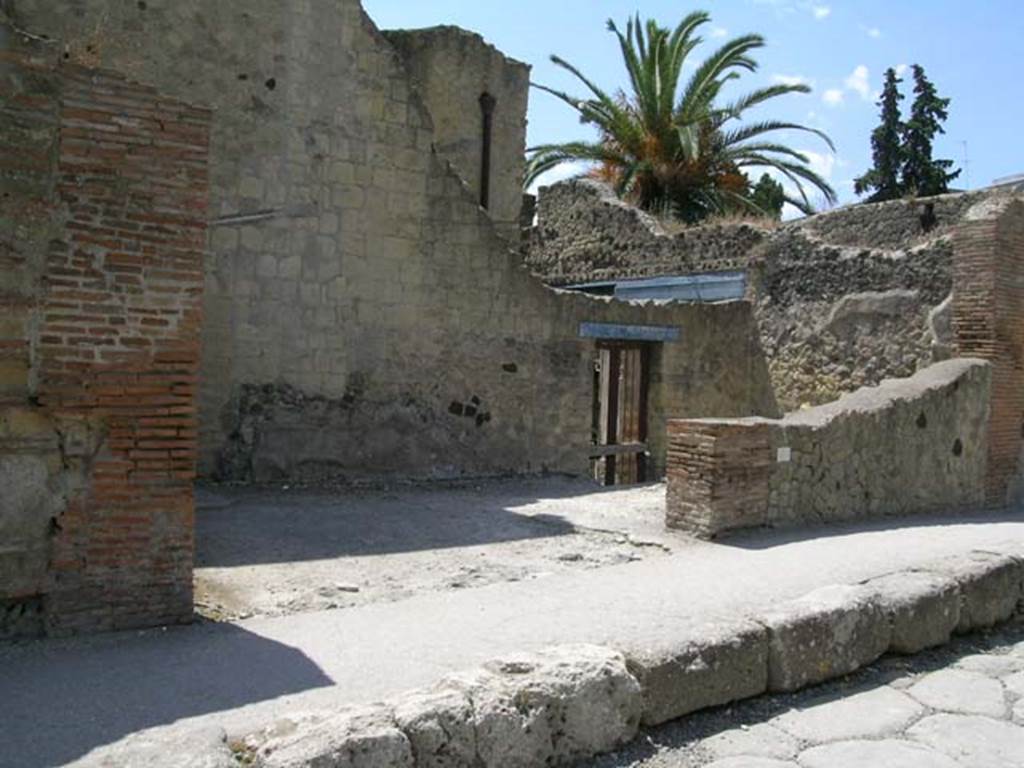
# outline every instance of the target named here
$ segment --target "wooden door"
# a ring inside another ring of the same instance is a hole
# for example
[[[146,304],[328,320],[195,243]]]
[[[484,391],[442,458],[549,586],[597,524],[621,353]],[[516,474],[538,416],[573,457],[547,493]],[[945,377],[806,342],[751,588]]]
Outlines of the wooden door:
[[[598,345],[598,355],[595,367],[594,449],[592,453],[596,478],[605,485],[631,484],[645,481],[647,477],[647,420],[649,351],[647,345],[603,342]]]

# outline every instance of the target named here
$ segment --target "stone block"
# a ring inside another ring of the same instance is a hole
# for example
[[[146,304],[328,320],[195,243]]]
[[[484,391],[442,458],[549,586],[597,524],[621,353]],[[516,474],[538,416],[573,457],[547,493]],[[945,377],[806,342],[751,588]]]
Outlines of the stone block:
[[[437,691],[413,693],[395,703],[395,719],[398,726],[409,739],[417,768],[472,768],[476,765],[477,743],[473,720],[473,705],[465,692],[453,689],[442,689]]]
[[[611,750],[631,740],[638,731],[642,706],[640,686],[629,673],[623,656],[609,649],[586,645],[556,647],[536,654],[518,655],[486,664],[483,668],[450,676],[441,687],[464,693],[473,703],[473,729],[476,735],[477,765],[492,768],[524,768],[537,765],[566,764]]]
[[[864,587],[837,585],[819,589],[803,597],[781,605],[759,618],[769,631],[768,688],[774,692],[791,691],[849,673],[879,658],[890,647],[891,631],[888,617],[878,598]]]
[[[639,681],[643,694],[642,722],[646,726],[657,725],[699,710],[758,695],[767,691],[768,665],[768,631],[762,626],[748,620],[726,623],[705,625],[677,640],[666,640],[627,653],[627,667]]]
[[[910,654],[947,643],[960,620],[960,592],[956,579],[942,574],[916,571],[909,571],[889,575],[868,581],[866,586],[876,593],[892,624],[892,635],[890,650],[896,653]]]
[[[76,768],[237,768],[239,763],[228,745],[224,731],[217,727],[209,727],[186,734],[162,735],[159,730],[134,734],[110,746],[101,748],[70,764]]]
[[[384,706],[349,707],[336,713],[307,714],[286,718],[245,739],[245,744],[264,768],[309,768],[313,766],[330,766],[334,768],[412,768],[414,763],[410,741],[395,723],[392,710]]]
[[[989,628],[1010,618],[1016,610],[1022,594],[1022,580],[1024,573],[1021,562],[1010,555],[978,551],[963,555],[952,556],[936,562],[929,569],[953,578],[958,583],[961,597],[960,616],[956,631],[962,633]]]

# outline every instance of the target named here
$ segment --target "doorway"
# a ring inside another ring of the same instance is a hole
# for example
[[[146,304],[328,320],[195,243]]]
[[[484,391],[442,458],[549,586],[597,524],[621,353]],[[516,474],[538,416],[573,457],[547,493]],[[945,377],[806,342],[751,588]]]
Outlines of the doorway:
[[[650,349],[646,343],[598,341],[594,366],[594,399],[592,425],[592,467],[595,479],[605,486],[641,483],[648,479],[649,463],[647,432]]]

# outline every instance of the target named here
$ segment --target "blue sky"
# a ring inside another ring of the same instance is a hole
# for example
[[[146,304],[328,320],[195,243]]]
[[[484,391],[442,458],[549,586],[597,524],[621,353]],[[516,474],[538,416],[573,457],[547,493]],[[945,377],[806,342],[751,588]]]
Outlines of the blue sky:
[[[957,182],[957,186],[983,187],[998,177],[1024,172],[1024,2],[1017,0],[713,0],[697,4],[653,0],[363,0],[367,11],[382,28],[455,24],[478,32],[506,53],[533,66],[533,81],[583,94],[572,78],[549,63],[548,54],[559,53],[608,89],[626,83],[615,38],[604,28],[609,16],[621,23],[635,11],[671,26],[692,9],[708,10],[713,18],[694,60],[702,58],[726,37],[754,31],[766,37],[767,45],[759,54],[760,70],[735,84],[737,93],[783,78],[799,78],[813,87],[813,94],[786,96],[774,102],[759,115],[802,123],[826,130],[838,147],[834,155],[813,136],[796,134],[786,137],[791,147],[809,151],[815,168],[830,180],[844,202],[854,201],[852,180],[870,164],[870,133],[878,121],[877,96],[886,67],[921,63],[941,94],[952,99],[946,135],[937,141],[936,156],[954,159],[960,166],[968,158],[967,174]],[[569,107],[536,89],[530,97],[529,136],[530,144],[591,137],[590,128],[580,125]],[[906,110],[912,97],[912,83],[903,83]]]

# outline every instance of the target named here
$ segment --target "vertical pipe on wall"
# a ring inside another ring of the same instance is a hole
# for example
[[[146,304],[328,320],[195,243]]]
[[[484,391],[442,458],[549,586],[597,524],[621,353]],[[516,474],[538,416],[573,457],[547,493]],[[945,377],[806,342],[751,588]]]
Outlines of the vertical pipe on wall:
[[[482,115],[482,144],[480,178],[480,206],[488,210],[490,201],[490,188],[493,118],[497,101],[491,94],[484,92],[479,99]]]

